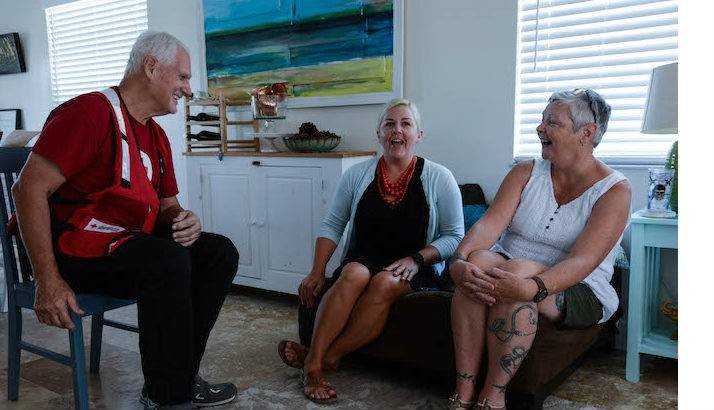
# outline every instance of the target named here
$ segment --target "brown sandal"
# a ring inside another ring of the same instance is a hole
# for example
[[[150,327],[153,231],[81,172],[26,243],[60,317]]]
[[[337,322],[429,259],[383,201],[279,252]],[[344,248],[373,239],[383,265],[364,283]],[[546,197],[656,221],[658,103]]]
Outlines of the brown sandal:
[[[309,378],[303,373],[301,377],[301,383],[303,387],[303,392],[306,398],[313,402],[320,404],[327,404],[335,402],[337,400],[337,396],[335,391],[333,387],[322,377],[316,378]],[[313,388],[312,394],[316,393],[319,389],[323,389],[329,393],[330,391],[335,392],[335,395],[324,399],[319,399],[314,397],[310,397],[311,392],[308,391]]]
[[[307,348],[298,343],[286,340],[284,340],[279,343],[278,348],[278,352],[281,359],[287,366],[299,369],[303,369],[306,356],[307,356]],[[297,357],[291,361],[289,361],[285,353],[285,349],[288,343],[292,345]],[[302,350],[297,349],[296,346],[299,346]]]
[[[474,408],[474,410],[506,410],[506,406],[500,407],[494,407],[488,402],[489,401],[485,399],[481,402],[476,404]]]
[[[472,409],[475,402],[466,402],[461,400],[458,393],[454,392],[452,396],[448,399],[447,410]]]

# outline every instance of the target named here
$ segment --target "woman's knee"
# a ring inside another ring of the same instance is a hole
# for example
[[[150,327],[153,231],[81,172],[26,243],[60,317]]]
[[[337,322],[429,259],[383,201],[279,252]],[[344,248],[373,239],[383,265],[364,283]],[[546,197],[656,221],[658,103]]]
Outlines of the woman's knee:
[[[520,276],[524,278],[529,278],[539,274],[546,270],[548,267],[537,262],[525,259],[512,259],[507,261],[506,261],[498,266],[501,269],[515,274]]]
[[[361,290],[365,288],[369,282],[371,274],[365,266],[356,262],[350,262],[344,266],[337,281],[336,281],[334,286],[350,288],[351,289],[357,289]]]
[[[408,282],[400,279],[400,277],[395,277],[392,272],[386,271],[382,271],[375,275],[370,281],[368,292],[372,298],[382,301],[392,301],[411,290]]]
[[[505,259],[499,254],[495,252],[488,250],[477,250],[472,252],[468,256],[468,261],[484,269],[502,263]]]

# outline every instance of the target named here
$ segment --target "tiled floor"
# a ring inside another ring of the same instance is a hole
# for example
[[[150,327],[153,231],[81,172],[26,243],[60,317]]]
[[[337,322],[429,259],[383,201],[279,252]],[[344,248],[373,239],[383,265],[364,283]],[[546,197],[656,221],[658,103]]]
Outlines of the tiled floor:
[[[317,406],[304,399],[299,386],[297,370],[285,367],[277,356],[276,345],[280,339],[297,338],[297,303],[294,297],[238,288],[229,295],[210,340],[202,366],[202,374],[210,381],[230,380],[238,386],[239,394],[234,402],[220,408],[260,409],[351,408],[349,409],[439,408],[448,394],[425,378],[412,378],[407,374],[389,374],[349,363],[331,377],[340,398],[335,406]],[[611,355],[596,355],[588,359],[545,403],[545,409],[673,409],[677,407],[677,364],[675,360],[647,357],[643,359],[641,383],[631,384],[624,380],[624,353]],[[90,397],[92,408],[111,409],[139,409],[138,396],[143,380],[141,373],[136,334],[108,328],[105,331],[100,374],[90,377]],[[4,314],[0,318],[0,387],[2,391],[0,409],[63,409],[73,407],[71,376],[70,369],[23,351],[22,360],[20,398],[18,402],[5,401],[7,366],[7,320]],[[24,329],[30,340],[64,351],[68,351],[67,332],[38,324],[31,311],[24,314]],[[131,307],[110,314],[110,318],[135,321],[135,309]]]

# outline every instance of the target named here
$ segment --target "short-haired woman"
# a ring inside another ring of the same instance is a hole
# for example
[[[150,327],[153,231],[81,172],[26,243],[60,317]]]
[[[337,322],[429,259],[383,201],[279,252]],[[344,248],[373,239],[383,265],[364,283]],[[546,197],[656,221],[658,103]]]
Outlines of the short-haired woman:
[[[624,176],[594,157],[593,152],[607,129],[610,107],[601,96],[588,88],[555,93],[550,97],[537,130],[542,147],[542,158],[518,163],[506,176],[486,214],[468,232],[452,258],[450,273],[456,285],[451,311],[456,361],[456,391],[449,400],[451,409],[471,408],[475,400],[477,409],[505,408],[505,393],[509,382],[528,353],[536,333],[539,314],[563,328],[584,328],[606,321],[618,307],[618,296],[610,284],[617,247],[629,218],[631,194],[629,183]],[[476,395],[475,382],[485,348],[488,353],[488,369],[483,390]]]

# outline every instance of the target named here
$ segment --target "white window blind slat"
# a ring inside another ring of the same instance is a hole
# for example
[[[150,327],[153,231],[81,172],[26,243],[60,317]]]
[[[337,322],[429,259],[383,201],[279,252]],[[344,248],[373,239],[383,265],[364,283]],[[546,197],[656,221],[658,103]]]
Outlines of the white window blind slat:
[[[148,29],[147,7],[146,0],[80,0],[45,9],[48,38],[53,101],[59,104],[83,93],[97,90],[118,84],[122,77],[131,48],[138,35]]]
[[[669,38],[677,36],[677,26],[672,24],[655,27],[648,27],[624,30],[615,32],[593,33],[584,36],[549,39],[549,50],[556,50],[588,46],[592,46],[606,44],[614,44],[622,42],[644,41],[662,38]],[[521,42],[521,53],[529,53],[534,52],[537,41]]]
[[[94,16],[98,15],[100,16],[120,12],[123,10],[138,8],[146,8],[146,0],[123,0],[105,1],[93,0],[90,8],[83,5],[77,8],[76,2],[68,3],[62,6],[52,7],[53,15],[54,20],[62,24],[80,21],[88,21]],[[88,0],[80,0],[85,2]]]
[[[124,65],[116,65],[114,66],[109,66],[89,67],[85,70],[81,71],[67,72],[62,72],[60,78],[55,78],[55,82],[58,87],[62,87],[84,81],[88,78],[96,77],[109,76],[113,77],[118,74],[121,75],[124,71]]]
[[[108,43],[106,47],[102,47],[99,45],[95,45],[84,47],[83,50],[79,50],[69,53],[57,53],[55,57],[71,66],[73,62],[82,61],[88,61],[98,59],[103,61],[123,57],[128,57],[130,48],[133,44],[134,40],[117,44]]]
[[[672,5],[670,1],[666,0],[611,0],[607,1],[607,8],[603,10],[602,5],[605,1],[592,0],[566,5],[545,5],[541,2],[541,8],[522,12],[522,17],[521,21],[525,24],[533,24],[537,21],[546,26],[554,23],[559,24],[563,22],[578,21],[587,21],[599,18],[605,16],[610,20],[615,20],[622,17],[629,18],[634,16],[658,14],[672,10]],[[632,10],[636,10],[635,14]]]
[[[64,30],[73,26],[80,25],[87,25],[98,20],[106,20],[112,18],[123,18],[129,15],[138,15],[143,16],[147,6],[141,2],[135,5],[129,5],[122,7],[118,7],[111,9],[88,9],[89,12],[79,15],[71,16],[73,17],[55,15],[54,20],[56,27],[60,30]]]
[[[536,26],[550,28],[571,26],[575,24],[587,24],[605,21],[611,21],[624,20],[636,17],[650,16],[654,15],[672,13],[677,11],[676,1],[654,1],[642,2],[650,4],[644,4],[628,7],[611,7],[608,0],[592,0],[592,3],[599,6],[596,11],[584,13],[574,13],[560,16],[550,17],[545,6],[538,16],[538,20],[534,19],[529,21],[525,21],[521,20],[523,30],[534,30]]]
[[[547,7],[551,10],[566,10],[569,12],[573,12],[590,10],[596,6],[596,2],[591,0],[551,0],[546,7],[540,0],[523,0],[522,2],[521,9],[526,17],[529,13],[534,14],[540,5],[541,8]],[[609,0],[609,4],[613,7],[618,6],[627,6],[653,3],[653,0]],[[662,2],[666,0],[658,0]]]
[[[53,32],[53,37],[59,41],[67,41],[72,39],[81,38],[80,36],[85,36],[86,39],[91,35],[93,35],[110,32],[110,30],[120,31],[129,28],[146,25],[146,20],[135,18],[130,16],[122,19],[114,19],[106,21],[101,24],[89,24],[80,26],[76,26],[66,30],[57,32]]]
[[[578,80],[587,79],[599,76],[602,72],[602,66],[590,67],[567,70],[542,71],[522,73],[521,79],[521,83],[537,83],[545,81],[555,81]],[[651,64],[631,64],[625,65],[608,67],[608,74],[612,76],[637,76],[642,75],[649,76],[652,69]]]
[[[636,17],[630,19],[614,21],[603,21],[586,24],[580,24],[571,26],[557,27],[551,27],[539,25],[537,30],[539,38],[557,39],[571,37],[575,37],[599,33],[614,32],[640,29],[650,27],[669,25],[677,23],[677,12],[669,13]],[[536,33],[535,26],[531,31],[521,27],[521,42],[527,42],[534,41]]]
[[[102,33],[86,39],[68,41],[63,43],[62,45],[55,45],[54,50],[56,54],[61,54],[92,46],[101,46],[107,44],[111,45],[120,43],[123,45],[134,41],[135,29],[132,27],[123,31],[111,33]]]
[[[607,99],[608,102],[611,106],[626,102],[633,98],[638,98],[643,92],[641,87],[623,87],[621,88],[608,90],[602,93],[603,97]],[[543,93],[534,93],[522,96],[520,106],[522,107],[528,104],[536,104],[541,107],[542,107],[544,103],[552,93],[545,92]]]
[[[656,39],[650,40],[619,42],[612,44],[603,44],[587,46],[573,47],[565,49],[555,49],[541,48],[537,51],[521,53],[521,63],[533,62],[556,61],[584,57],[614,55],[619,55],[644,52],[677,49],[678,47],[676,38],[669,37],[662,39]]]
[[[536,131],[548,99],[553,92],[585,87],[594,89],[606,99],[612,108],[608,129],[595,153],[599,157],[637,163],[659,161],[665,156],[676,136],[644,134],[640,132],[643,114],[652,68],[678,60],[678,2],[674,0],[519,0],[519,47],[517,77],[514,157],[540,156],[541,146]]]
[[[643,63],[654,63],[653,66],[657,66],[663,61],[676,61],[678,52],[675,48],[671,50],[660,50],[634,53],[615,55],[603,55],[582,57],[564,60],[560,60],[542,61],[534,63],[531,61],[521,62],[520,73],[534,72],[538,70],[545,70],[549,71],[593,67],[601,67],[606,68],[612,66]]]

